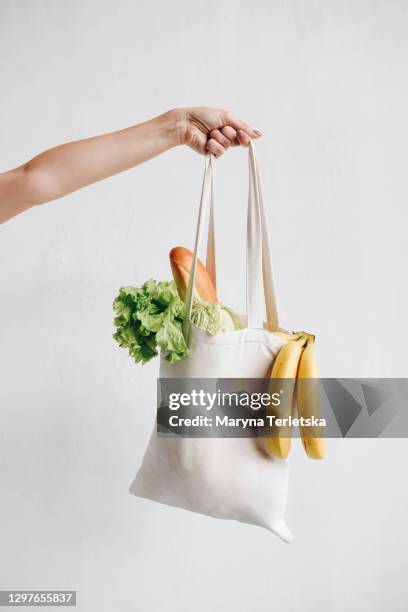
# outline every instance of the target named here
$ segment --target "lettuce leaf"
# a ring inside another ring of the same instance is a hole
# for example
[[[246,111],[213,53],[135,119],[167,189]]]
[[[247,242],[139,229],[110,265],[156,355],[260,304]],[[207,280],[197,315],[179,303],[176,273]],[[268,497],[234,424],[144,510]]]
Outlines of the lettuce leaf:
[[[196,300],[193,305],[191,317],[191,320],[194,325],[204,330],[208,333],[212,335],[225,332],[234,331],[244,327],[238,315],[232,310],[226,306],[220,303],[211,303],[199,300]]]
[[[158,354],[158,348],[162,349],[167,360],[173,363],[184,357],[189,353],[182,331],[182,323],[185,316],[184,305],[179,296],[174,282],[160,282],[150,279],[141,288],[129,287],[122,287],[113,304],[115,315],[114,323],[117,331],[112,335],[120,347],[127,348],[131,357],[138,363],[146,363]]]

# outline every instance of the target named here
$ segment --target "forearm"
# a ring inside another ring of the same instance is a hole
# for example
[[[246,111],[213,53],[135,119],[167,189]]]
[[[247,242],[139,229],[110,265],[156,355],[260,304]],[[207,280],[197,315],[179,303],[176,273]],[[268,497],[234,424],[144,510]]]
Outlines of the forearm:
[[[19,168],[0,176],[0,223],[32,206],[56,199],[90,184],[129,169],[160,154],[179,143],[181,128],[177,111],[171,111],[144,123],[112,133],[61,145],[40,154]]]
[[[61,196],[108,177],[129,169],[167,150],[176,144],[175,135],[175,119],[173,114],[170,112],[138,125],[108,134],[66,144],[54,148],[39,155],[27,164],[29,170],[37,171],[41,173],[49,173],[52,180],[51,187],[54,191],[54,198]]]

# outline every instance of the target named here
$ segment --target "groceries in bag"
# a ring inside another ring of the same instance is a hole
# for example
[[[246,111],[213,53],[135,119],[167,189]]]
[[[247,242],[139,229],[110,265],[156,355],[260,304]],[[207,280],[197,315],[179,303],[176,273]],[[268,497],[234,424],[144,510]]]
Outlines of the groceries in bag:
[[[186,317],[184,301],[185,294],[193,253],[182,247],[177,247],[170,252],[171,266],[175,281],[157,281],[150,279],[140,287],[129,286],[121,288],[113,303],[113,307],[116,315],[114,321],[116,331],[113,336],[120,346],[128,349],[129,354],[136,363],[145,363],[157,356],[160,348],[168,362],[174,363],[187,356],[189,351],[183,333],[182,325]],[[216,301],[215,290],[204,265],[199,260],[195,283],[197,294],[204,297],[194,299],[191,315],[191,320],[194,325],[212,335],[244,328],[240,318],[233,310]]]
[[[116,332],[113,336],[120,346],[128,349],[130,356],[138,363],[146,363],[156,356],[160,348],[168,362],[174,363],[186,357],[189,352],[183,333],[183,322],[186,316],[184,304],[194,254],[187,248],[178,246],[171,249],[169,256],[174,281],[157,281],[150,279],[140,287],[122,287],[114,303]],[[319,377],[316,356],[313,349],[314,336],[305,332],[288,333],[274,332],[286,342],[277,355],[271,374],[271,396],[275,390],[272,381],[276,384],[279,379],[284,379],[285,392],[282,396],[278,417],[285,419],[297,409],[298,415],[306,418],[319,415],[319,404],[318,389],[305,382],[297,384],[297,379],[306,380]],[[195,291],[197,296],[194,300],[190,318],[193,325],[212,335],[242,329],[244,326],[238,314],[228,307],[218,302],[215,287],[203,263],[198,259],[195,281]],[[290,427],[286,427],[286,431],[274,431],[272,436],[258,438],[258,447],[271,456],[284,459],[289,455],[291,443]],[[324,439],[315,435],[310,437],[307,430],[300,428],[303,446],[307,455],[313,459],[322,459],[325,453]]]

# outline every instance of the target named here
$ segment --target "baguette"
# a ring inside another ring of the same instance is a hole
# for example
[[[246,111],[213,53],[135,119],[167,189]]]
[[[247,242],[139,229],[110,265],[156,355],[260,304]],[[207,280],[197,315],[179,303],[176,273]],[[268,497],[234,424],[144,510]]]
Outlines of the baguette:
[[[179,246],[171,249],[169,256],[174,280],[176,283],[179,294],[182,299],[185,299],[186,295],[193,258],[193,253],[189,249]],[[195,289],[197,297],[202,300],[213,303],[218,302],[215,288],[206,268],[202,262],[198,259],[195,280]]]

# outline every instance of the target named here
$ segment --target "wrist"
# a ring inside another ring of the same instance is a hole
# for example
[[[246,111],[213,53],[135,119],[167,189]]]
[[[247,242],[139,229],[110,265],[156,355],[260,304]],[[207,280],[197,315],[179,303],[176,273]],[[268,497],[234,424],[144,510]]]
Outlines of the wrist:
[[[159,117],[162,123],[163,129],[170,147],[186,144],[188,137],[188,129],[189,123],[187,109],[172,109]]]

